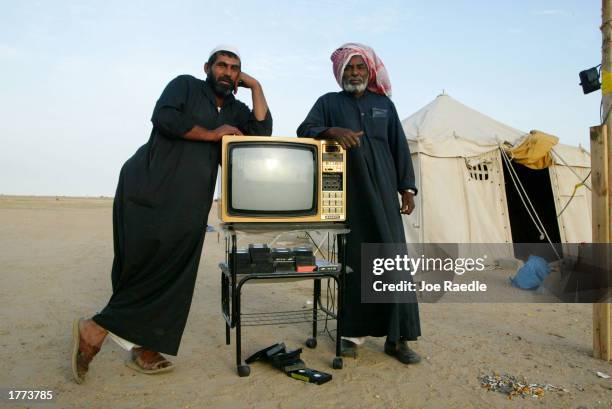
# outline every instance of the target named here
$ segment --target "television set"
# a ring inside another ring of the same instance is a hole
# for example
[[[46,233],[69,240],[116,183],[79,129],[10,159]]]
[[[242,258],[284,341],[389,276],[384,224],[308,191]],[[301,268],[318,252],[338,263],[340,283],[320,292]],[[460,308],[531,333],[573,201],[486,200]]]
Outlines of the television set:
[[[221,220],[226,223],[243,222],[337,222],[346,220],[346,153],[340,145],[333,141],[308,138],[244,136],[225,136],[222,141],[222,160],[220,214]]]

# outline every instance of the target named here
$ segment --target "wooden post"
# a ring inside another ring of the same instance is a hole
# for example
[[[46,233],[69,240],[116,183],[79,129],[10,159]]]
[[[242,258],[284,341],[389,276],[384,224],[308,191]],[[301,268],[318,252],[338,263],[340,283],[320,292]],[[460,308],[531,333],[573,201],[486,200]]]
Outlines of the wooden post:
[[[592,185],[592,213],[593,243],[609,243],[611,230],[610,204],[612,197],[609,183],[612,179],[610,172],[612,171],[612,156],[609,151],[612,147],[612,141],[606,125],[592,127],[590,136],[591,148],[592,173],[591,177]],[[593,357],[608,361],[612,360],[612,304],[606,303],[593,304]]]
[[[591,142],[592,178],[592,213],[593,243],[611,243],[612,222],[611,211],[612,193],[609,185],[612,180],[612,161],[611,156],[612,142],[611,133],[607,131],[612,128],[612,0],[602,0],[602,64],[601,68],[602,86],[602,122],[601,126],[591,128],[590,138]],[[593,304],[593,357],[608,361],[612,360],[612,303]]]

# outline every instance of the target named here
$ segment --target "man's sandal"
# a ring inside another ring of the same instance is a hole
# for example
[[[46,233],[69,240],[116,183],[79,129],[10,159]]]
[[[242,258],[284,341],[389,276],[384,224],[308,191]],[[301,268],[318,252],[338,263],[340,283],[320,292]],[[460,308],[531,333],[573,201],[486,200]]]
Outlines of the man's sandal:
[[[144,362],[141,357],[141,355],[144,350],[140,348],[134,348],[131,352],[131,358],[125,362],[126,366],[138,372],[145,374],[155,374],[167,372],[174,370],[174,365],[160,354],[157,352],[157,357],[155,361],[150,363]]]
[[[71,363],[72,372],[74,379],[77,384],[81,384],[85,381],[85,376],[88,371],[89,365],[96,354],[100,351],[100,347],[91,345],[87,343],[80,337],[79,324],[83,318],[78,318],[73,321],[73,325],[72,338],[73,336]]]

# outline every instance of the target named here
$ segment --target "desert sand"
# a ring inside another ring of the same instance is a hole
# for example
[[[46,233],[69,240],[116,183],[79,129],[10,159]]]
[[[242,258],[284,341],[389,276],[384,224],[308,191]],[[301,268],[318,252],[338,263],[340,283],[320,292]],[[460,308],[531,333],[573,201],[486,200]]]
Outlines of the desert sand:
[[[222,234],[213,231],[207,234],[191,311],[178,356],[172,358],[177,368],[172,373],[149,376],[134,372],[122,364],[127,354],[109,339],[93,362],[85,384],[75,385],[70,372],[71,321],[76,317],[89,316],[103,307],[111,294],[110,271],[112,260],[112,198],[22,197],[0,196],[0,272],[2,279],[0,321],[0,388],[53,390],[57,398],[53,402],[22,404],[0,401],[0,407],[63,408],[509,408],[612,408],[612,379],[598,378],[597,371],[612,375],[612,364],[592,358],[591,304],[543,304],[525,303],[503,304],[420,304],[423,336],[413,346],[423,357],[422,363],[407,367],[382,352],[384,339],[369,338],[356,359],[345,358],[343,370],[332,370],[333,342],[325,335],[320,335],[317,349],[304,349],[302,357],[309,367],[333,374],[333,381],[320,386],[299,382],[262,363],[252,364],[250,377],[239,378],[235,371],[233,330],[231,345],[227,346],[220,304],[220,273],[217,265],[223,259],[224,243]],[[260,311],[277,308],[300,309],[311,299],[311,281],[248,286],[242,308]],[[508,398],[480,387],[478,376],[495,372],[527,377],[530,382],[552,384],[566,390],[558,392],[547,391],[542,398]],[[243,357],[263,347],[281,341],[291,348],[301,347],[311,330],[308,324],[244,328]],[[218,229],[215,208],[208,222]]]

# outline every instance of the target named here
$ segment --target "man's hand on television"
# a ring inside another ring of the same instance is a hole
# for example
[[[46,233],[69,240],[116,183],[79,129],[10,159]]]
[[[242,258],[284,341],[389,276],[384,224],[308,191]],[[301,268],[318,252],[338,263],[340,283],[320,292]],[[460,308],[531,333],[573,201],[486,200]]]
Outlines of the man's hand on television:
[[[237,128],[230,125],[224,124],[226,125],[222,125],[217,128],[213,130],[214,136],[215,134],[215,141],[220,141],[224,135],[243,135],[243,133]]]
[[[330,138],[334,140],[340,144],[344,149],[348,149],[360,146],[360,138],[364,133],[363,131],[355,132],[349,129],[337,127],[331,127],[325,131],[323,136]]]
[[[217,142],[221,140],[224,135],[243,135],[241,131],[237,128],[229,125],[223,125],[213,130],[209,130],[205,128],[198,125],[195,125],[192,129],[182,136],[186,139],[196,141],[202,141]]]
[[[414,196],[415,195],[411,192],[406,190],[402,192],[401,197],[402,195],[402,205],[400,211],[401,215],[402,214],[410,215],[413,211],[415,207]]]

